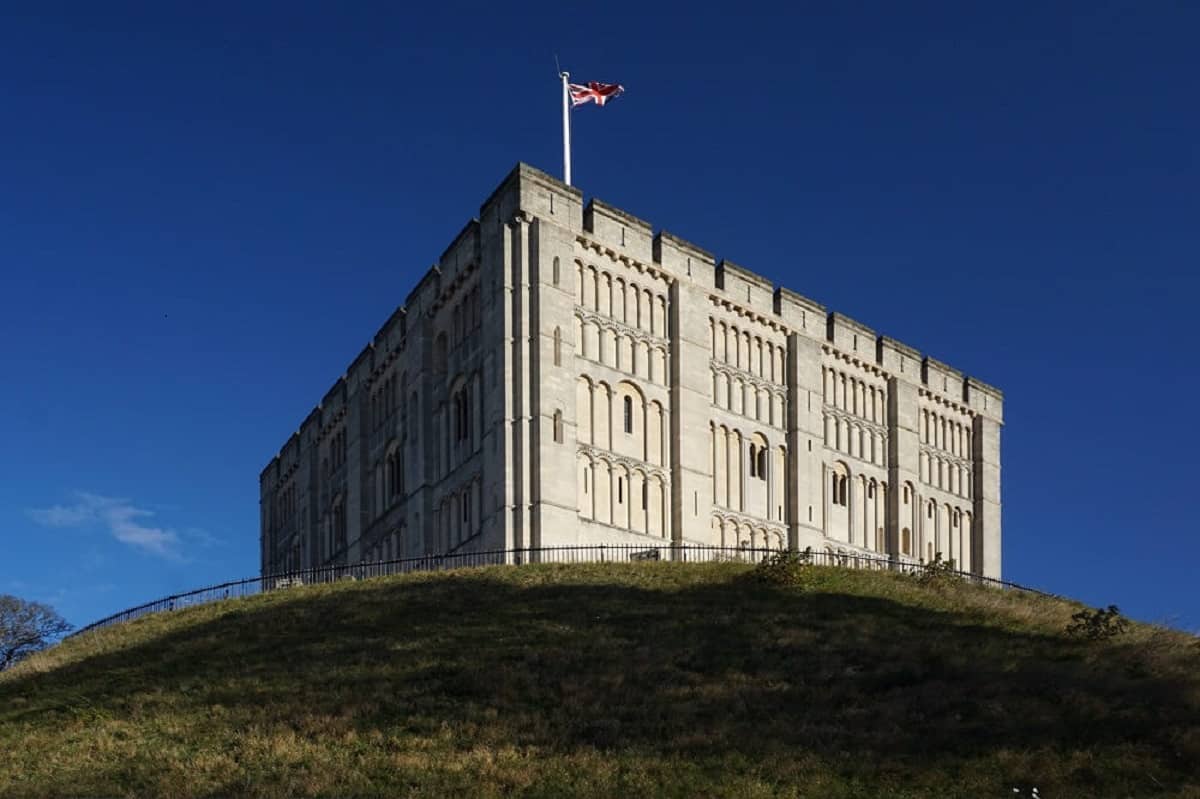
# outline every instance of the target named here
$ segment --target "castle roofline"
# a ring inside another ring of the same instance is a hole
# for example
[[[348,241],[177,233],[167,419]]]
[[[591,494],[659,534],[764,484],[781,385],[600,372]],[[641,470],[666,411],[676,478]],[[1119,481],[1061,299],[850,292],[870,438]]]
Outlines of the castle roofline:
[[[632,227],[639,228],[648,234],[653,234],[653,226],[648,222],[625,211],[596,198],[592,198],[584,208],[585,220],[585,227],[592,228],[587,222],[593,219],[593,214],[597,211],[606,215],[619,219]]]
[[[518,162],[498,185],[481,205],[481,210],[492,204],[495,199],[514,183],[522,179],[526,179],[543,184],[576,197],[582,202],[583,192],[576,187],[568,185],[547,173],[524,162]]]
[[[775,287],[773,283],[766,278],[727,259],[722,258],[717,264],[718,278],[721,282],[718,288],[724,288],[724,278],[726,273],[737,276],[772,293]]]
[[[661,262],[661,256],[659,252],[662,242],[667,242],[682,252],[705,261],[715,264],[716,258],[714,254],[692,243],[665,230],[661,230],[655,235],[656,251],[655,260]]]

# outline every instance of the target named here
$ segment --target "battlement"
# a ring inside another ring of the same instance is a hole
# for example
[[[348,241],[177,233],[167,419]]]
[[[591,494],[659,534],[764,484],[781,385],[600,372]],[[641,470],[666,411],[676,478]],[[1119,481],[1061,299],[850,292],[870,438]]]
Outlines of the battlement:
[[[888,336],[878,336],[877,343],[876,362],[885,370],[891,373],[906,376],[911,380],[921,380],[923,356],[919,351]]]
[[[712,286],[715,282],[716,259],[714,255],[693,244],[666,231],[661,231],[653,238],[652,251],[652,260],[666,271],[682,279],[686,279]]]
[[[768,279],[723,258],[717,265],[715,287],[736,302],[756,309],[769,308],[773,311],[775,287]]]
[[[868,326],[785,287],[774,285],[769,279],[727,259],[720,259],[701,247],[661,230],[656,235],[650,222],[594,198],[585,205],[582,230],[597,243],[622,255],[656,265],[676,279],[695,281],[726,297],[731,303],[757,310],[768,309],[788,328],[824,340],[839,351],[874,363],[888,372],[981,410],[995,417],[1003,397],[1000,392],[946,364],[923,355],[918,350],[891,337],[880,335]],[[582,198],[577,190],[540,171],[520,165],[506,181],[518,180],[529,173],[539,186]]]
[[[628,213],[593,198],[586,206],[583,213],[583,229],[599,242],[606,245],[623,254],[649,264],[652,260],[654,232],[650,224]]]
[[[480,222],[476,219],[471,219],[463,228],[448,247],[443,252],[438,261],[438,267],[443,279],[453,282],[467,266],[478,263],[480,252]]]
[[[584,236],[616,256],[654,266],[671,278],[692,282],[724,297],[728,303],[764,315],[773,315],[787,329],[827,343],[840,353],[876,364],[886,372],[963,403],[977,411],[1001,420],[1003,394],[997,389],[888,336],[880,335],[865,325],[735,263],[664,230],[655,231],[651,222],[593,197],[585,203],[582,191],[528,164],[518,163],[482,203],[478,218],[469,220],[359,355],[314,411],[319,420],[321,412],[343,407],[350,381],[357,383],[370,373],[374,355],[395,348],[406,334],[407,321],[433,308],[444,290],[451,288],[470,266],[481,267],[484,249],[503,226],[518,220],[539,219]]]
[[[873,360],[877,358],[877,334],[870,328],[840,313],[832,312],[828,316],[826,338],[833,346],[845,353]]]
[[[581,191],[525,163],[518,163],[501,182],[480,207],[479,219],[487,234],[511,220],[518,212],[523,212],[545,219],[577,232],[583,229],[583,196]]]

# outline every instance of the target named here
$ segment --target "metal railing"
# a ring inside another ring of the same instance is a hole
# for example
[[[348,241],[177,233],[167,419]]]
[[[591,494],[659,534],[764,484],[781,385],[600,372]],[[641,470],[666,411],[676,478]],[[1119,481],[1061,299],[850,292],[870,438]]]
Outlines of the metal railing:
[[[67,637],[152,614],[303,585],[318,584],[349,580],[361,580],[400,574],[502,565],[666,561],[686,563],[737,562],[756,563],[785,549],[666,544],[659,546],[601,544],[584,546],[566,546],[450,553],[344,565],[332,565],[231,581],[165,597],[120,611],[81,628]],[[796,554],[807,562],[816,565],[917,574],[929,570],[930,564],[896,559],[885,555],[805,550]],[[955,570],[942,564],[940,568],[969,582],[1050,597],[1055,595],[1014,583]]]

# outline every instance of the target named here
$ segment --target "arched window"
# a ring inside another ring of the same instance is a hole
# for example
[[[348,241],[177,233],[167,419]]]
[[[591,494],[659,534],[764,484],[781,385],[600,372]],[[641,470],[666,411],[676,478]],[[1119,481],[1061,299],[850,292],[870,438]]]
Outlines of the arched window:
[[[553,334],[553,361],[555,366],[561,366],[561,348],[562,340],[561,329],[556,327]],[[555,259],[556,265],[558,259]]]
[[[623,400],[624,432],[627,434],[633,434],[633,402],[631,396],[625,396]]]
[[[757,449],[756,444],[752,443],[749,446],[749,459],[750,477],[757,477],[758,464]]]
[[[831,491],[831,498],[832,504],[844,507],[848,506],[848,480],[847,476],[834,472],[832,476]]]
[[[447,368],[448,348],[446,333],[440,333],[435,340],[434,349],[434,369],[436,374],[444,374]]]
[[[561,410],[555,410],[553,416],[553,439],[555,443],[562,443],[563,439],[563,420]]]
[[[468,387],[463,387],[452,397],[452,406],[454,414],[454,438],[458,441],[465,441],[470,439],[471,415],[470,393]]]
[[[758,456],[757,475],[760,480],[766,480],[767,474],[767,450],[765,447],[759,449]]]
[[[403,476],[401,451],[397,448],[389,452],[386,458],[386,483],[388,504],[395,502],[403,493]]]
[[[553,285],[558,286],[560,283],[560,258],[556,256],[553,260],[552,267],[552,279]]]

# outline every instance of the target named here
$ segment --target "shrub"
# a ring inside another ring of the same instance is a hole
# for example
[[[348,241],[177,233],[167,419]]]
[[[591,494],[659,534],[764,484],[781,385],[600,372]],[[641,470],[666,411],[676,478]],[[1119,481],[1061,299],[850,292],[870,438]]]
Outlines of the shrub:
[[[1129,622],[1120,612],[1117,606],[1110,605],[1103,609],[1094,609],[1086,608],[1072,615],[1072,620],[1065,628],[1066,634],[1072,637],[1090,641],[1105,640],[1126,632],[1129,626]]]
[[[921,584],[934,587],[956,585],[960,584],[960,578],[957,572],[957,567],[954,559],[944,560],[941,552],[936,552],[934,560],[924,564],[920,570],[916,572],[917,579]]]
[[[755,578],[761,582],[777,585],[803,587],[808,585],[811,571],[810,562],[812,556],[808,553],[800,553],[788,550],[784,550],[771,555],[763,560],[755,567],[754,574]]]

